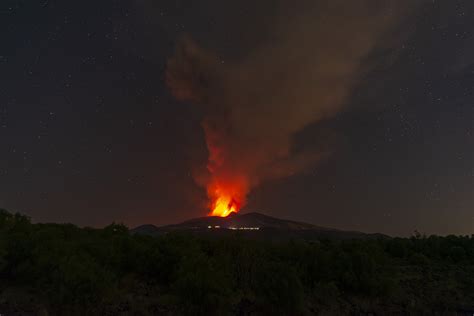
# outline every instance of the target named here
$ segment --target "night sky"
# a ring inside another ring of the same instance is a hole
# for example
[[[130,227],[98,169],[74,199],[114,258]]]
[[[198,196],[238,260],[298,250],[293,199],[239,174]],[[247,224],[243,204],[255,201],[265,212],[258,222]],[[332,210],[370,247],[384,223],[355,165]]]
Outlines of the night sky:
[[[97,227],[120,221],[131,227],[146,223],[161,225],[205,215],[206,190],[195,183],[193,167],[207,164],[207,150],[201,123],[205,113],[200,106],[174,98],[165,81],[168,59],[175,54],[177,43],[184,35],[214,53],[222,64],[230,64],[243,59],[260,46],[273,40],[275,26],[283,8],[293,17],[305,11],[304,5],[289,5],[294,1],[144,0],[23,1],[17,0],[0,3],[0,207],[28,215],[36,222],[64,222]],[[395,29],[382,39],[391,47],[370,51],[364,58],[364,63],[385,59],[384,63],[376,63],[353,84],[341,110],[328,117],[306,125],[291,136],[291,150],[331,151],[324,158],[290,175],[266,179],[252,189],[243,211],[258,211],[273,216],[293,219],[341,229],[407,235],[416,230],[430,234],[472,234],[474,230],[474,1],[423,1],[403,16]],[[337,34],[338,24],[328,24],[328,34]],[[292,48],[298,51],[308,45],[296,43]],[[322,13],[313,19],[326,18]],[[289,104],[287,110],[290,115],[293,107]]]

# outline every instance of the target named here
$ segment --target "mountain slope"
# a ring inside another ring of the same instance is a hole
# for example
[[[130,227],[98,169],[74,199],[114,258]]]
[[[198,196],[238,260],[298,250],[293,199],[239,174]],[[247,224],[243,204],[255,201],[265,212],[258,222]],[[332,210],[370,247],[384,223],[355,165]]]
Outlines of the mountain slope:
[[[278,239],[301,238],[307,239],[324,238],[346,239],[355,238],[369,238],[388,237],[381,234],[367,234],[359,232],[345,231],[329,228],[317,226],[311,224],[277,218],[255,212],[240,214],[234,213],[225,218],[219,217],[201,217],[188,220],[181,223],[159,227],[152,225],[142,225],[131,230],[132,233],[144,234],[156,236],[176,231],[182,231],[210,235],[226,235],[234,231],[238,231],[248,236],[266,239]]]

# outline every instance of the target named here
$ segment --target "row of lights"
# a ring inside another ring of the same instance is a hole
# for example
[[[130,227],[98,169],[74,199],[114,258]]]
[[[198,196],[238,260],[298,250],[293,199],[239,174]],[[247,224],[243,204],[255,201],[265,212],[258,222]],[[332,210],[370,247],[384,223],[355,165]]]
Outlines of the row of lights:
[[[261,228],[259,227],[228,227],[228,229],[235,230],[258,230]],[[210,225],[206,228],[210,229],[214,228],[215,229],[219,229],[222,227],[217,225],[216,226],[212,226]]]
[[[229,229],[234,230],[258,230],[261,228],[259,227],[229,227]]]

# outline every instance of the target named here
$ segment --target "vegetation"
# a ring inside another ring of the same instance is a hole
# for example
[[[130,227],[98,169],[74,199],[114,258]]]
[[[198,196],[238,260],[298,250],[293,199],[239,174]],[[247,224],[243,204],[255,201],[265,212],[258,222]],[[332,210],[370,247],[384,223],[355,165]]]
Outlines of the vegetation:
[[[275,243],[245,239],[237,233],[231,237],[213,239],[177,233],[156,238],[130,234],[125,226],[113,224],[103,229],[79,228],[73,225],[43,224],[31,224],[27,217],[0,210],[0,313],[4,315],[17,314],[68,315],[304,315],[312,314],[331,315],[401,314],[428,315],[471,310],[474,306],[474,237],[454,236],[445,237],[416,235],[411,238],[400,238],[372,240],[329,240],[309,241],[297,240]]]

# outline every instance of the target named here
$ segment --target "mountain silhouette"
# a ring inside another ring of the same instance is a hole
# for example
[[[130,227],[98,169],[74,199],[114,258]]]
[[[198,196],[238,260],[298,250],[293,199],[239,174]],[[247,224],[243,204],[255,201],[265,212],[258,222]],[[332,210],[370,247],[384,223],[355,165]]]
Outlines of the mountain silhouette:
[[[328,238],[334,239],[369,238],[382,238],[387,236],[380,234],[370,234],[354,231],[347,231],[313,225],[313,224],[277,218],[256,212],[252,212],[241,214],[233,213],[226,217],[209,216],[190,219],[178,224],[167,225],[159,227],[150,224],[138,226],[130,231],[133,233],[157,236],[178,231],[210,235],[225,235],[237,231],[249,237],[268,239],[278,239],[301,238],[307,239]]]

